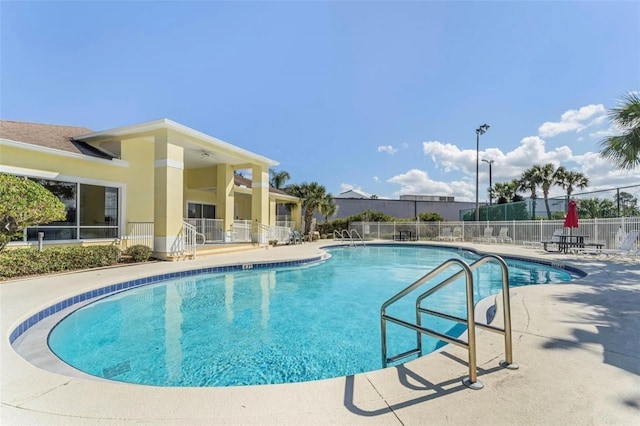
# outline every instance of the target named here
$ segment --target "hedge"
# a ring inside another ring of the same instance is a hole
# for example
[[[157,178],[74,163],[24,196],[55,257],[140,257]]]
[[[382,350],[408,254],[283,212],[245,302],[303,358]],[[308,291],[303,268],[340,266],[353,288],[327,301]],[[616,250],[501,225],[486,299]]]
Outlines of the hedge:
[[[45,274],[55,272],[110,266],[119,262],[121,253],[118,247],[112,246],[88,246],[86,247],[56,247],[48,248],[40,252],[34,248],[5,250],[0,253],[0,279],[5,279],[23,276]]]

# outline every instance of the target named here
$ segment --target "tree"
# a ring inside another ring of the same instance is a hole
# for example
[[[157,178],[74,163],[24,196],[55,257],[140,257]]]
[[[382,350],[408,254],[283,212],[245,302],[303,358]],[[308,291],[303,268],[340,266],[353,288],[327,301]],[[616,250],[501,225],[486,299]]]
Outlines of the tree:
[[[609,218],[616,217],[616,207],[612,200],[605,199],[601,199],[597,198],[583,199],[578,202],[578,212],[580,217],[585,219],[598,218]]]
[[[492,189],[493,195],[497,200],[496,204],[506,204],[504,203],[523,201],[523,197],[518,194],[520,186],[520,180],[515,179],[510,182],[500,183],[501,182],[495,183]]]
[[[615,202],[620,206],[620,216],[627,217],[636,216],[640,215],[640,210],[637,204],[637,198],[631,194],[620,190],[619,194],[614,195]]]
[[[326,197],[327,193],[325,187],[316,182],[309,183],[295,184],[287,186],[287,192],[301,199],[302,203],[302,207],[304,214],[305,227],[304,232],[305,234],[309,233],[314,212],[319,209],[322,204],[323,199]]]
[[[567,198],[568,200],[573,192],[574,188],[582,189],[586,188],[589,184],[589,179],[585,175],[580,172],[568,171],[561,165],[556,171],[558,184],[564,189],[566,190]]]
[[[418,217],[419,221],[430,222],[442,222],[445,220],[444,219],[439,213],[435,212],[423,212],[418,215]]]
[[[631,92],[626,95],[623,95],[619,102],[617,107],[611,109],[608,114],[609,118],[622,133],[621,135],[608,137],[599,142],[602,149],[600,153],[601,156],[613,162],[615,166],[621,169],[625,169],[630,170],[640,166],[640,95],[636,92]]]
[[[527,191],[531,193],[532,205],[532,218],[535,219],[536,206],[537,192],[537,186],[541,183],[540,176],[538,169],[542,166],[538,165],[535,165],[529,169],[525,170],[522,175],[519,182],[519,190],[523,191]]]
[[[33,226],[66,219],[65,205],[53,194],[41,185],[29,179],[8,174],[0,173],[0,251],[2,251],[13,237],[19,236],[26,227]]]
[[[283,170],[281,171],[276,171],[272,169],[270,171],[271,178],[270,176],[270,186],[277,189],[283,189],[285,184],[290,178],[289,172]]]
[[[325,219],[325,224],[329,218],[337,213],[339,206],[335,203],[335,199],[331,193],[327,193],[323,198],[319,207],[319,210]]]
[[[551,221],[551,211],[549,205],[548,197],[550,189],[554,185],[558,184],[558,177],[557,172],[553,163],[548,163],[543,166],[535,166],[538,177],[543,193],[544,200],[547,213],[547,218]]]

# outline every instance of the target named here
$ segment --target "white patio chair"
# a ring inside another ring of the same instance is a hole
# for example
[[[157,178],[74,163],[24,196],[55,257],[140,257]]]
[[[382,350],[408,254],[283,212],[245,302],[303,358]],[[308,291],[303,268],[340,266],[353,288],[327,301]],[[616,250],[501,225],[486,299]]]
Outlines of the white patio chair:
[[[481,242],[497,242],[497,238],[493,236],[493,227],[484,227],[484,232],[482,236],[476,237],[472,240],[474,241]]]
[[[437,238],[437,240],[447,240],[451,241],[453,239],[453,235],[450,227],[444,227],[446,228],[442,228],[441,233]]]
[[[511,243],[513,242],[512,238],[508,235],[508,227],[501,227],[499,234],[496,239],[501,243]]]
[[[460,240],[460,241],[464,240],[461,227],[455,227],[453,228],[452,241]]]
[[[620,245],[620,249],[597,249],[599,248],[592,249],[590,248],[581,250],[581,253],[591,254],[612,256],[617,257],[627,257],[634,256],[638,255],[638,249],[636,246],[636,242],[640,233],[640,231],[631,231],[626,234],[624,239]]]

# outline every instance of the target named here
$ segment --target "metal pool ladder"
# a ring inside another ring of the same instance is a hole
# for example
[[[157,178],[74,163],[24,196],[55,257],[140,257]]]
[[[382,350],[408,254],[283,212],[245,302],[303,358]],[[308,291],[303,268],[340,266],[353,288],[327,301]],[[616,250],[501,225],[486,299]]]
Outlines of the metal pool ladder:
[[[356,246],[356,241],[355,236],[361,241],[364,247],[366,245],[364,239],[360,235],[356,229],[351,229],[351,231],[344,229],[340,231],[334,229],[334,240],[344,241],[348,240],[350,246]]]
[[[382,363],[385,368],[387,364],[416,354],[420,354],[422,350],[422,343],[421,334],[426,334],[445,342],[460,346],[468,350],[469,366],[469,376],[463,379],[463,384],[473,389],[480,389],[484,386],[481,381],[477,379],[476,362],[476,340],[475,329],[476,325],[483,329],[504,335],[505,345],[505,360],[500,362],[501,366],[510,369],[518,369],[518,365],[513,362],[508,268],[504,260],[496,255],[485,255],[470,265],[463,260],[457,259],[449,259],[386,301],[381,308],[381,335]],[[472,271],[481,265],[492,260],[496,261],[500,265],[502,272],[502,287],[504,328],[481,323],[476,323],[475,318],[473,279]],[[466,297],[467,319],[421,307],[421,301],[463,276],[466,282]],[[463,268],[420,295],[416,298],[416,320],[415,324],[386,314],[386,309],[391,305],[456,264]],[[386,329],[387,321],[403,326],[416,331],[417,348],[389,357],[387,353],[387,338]],[[467,325],[467,341],[441,333],[437,331],[422,326],[422,314],[428,314],[465,324]]]

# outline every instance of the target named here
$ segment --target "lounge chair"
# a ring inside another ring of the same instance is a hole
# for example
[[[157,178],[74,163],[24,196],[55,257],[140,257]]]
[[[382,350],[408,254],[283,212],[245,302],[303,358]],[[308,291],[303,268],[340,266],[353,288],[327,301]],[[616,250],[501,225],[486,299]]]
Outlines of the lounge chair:
[[[497,238],[493,236],[493,227],[484,227],[484,232],[482,236],[476,237],[472,240],[474,241],[481,242],[497,242]]]
[[[452,237],[452,241],[454,241],[458,240],[463,241],[464,239],[461,227],[454,227]]]
[[[441,233],[437,238],[437,240],[445,240],[452,241],[453,239],[453,235],[451,231],[451,228],[447,227],[446,228],[442,228]]]
[[[636,246],[636,242],[640,233],[640,231],[631,231],[626,234],[624,239],[621,244],[619,249],[605,249],[599,248],[591,249],[585,249],[587,248],[581,250],[582,253],[599,254],[603,254],[609,256],[624,257],[633,256],[638,254],[638,248],[634,246]]]
[[[502,227],[499,232],[499,236],[498,234],[497,239],[500,243],[511,243],[513,242],[512,238],[508,235],[508,227]]]
[[[300,244],[303,242],[302,235],[297,231],[291,231],[289,235],[289,244]]]

